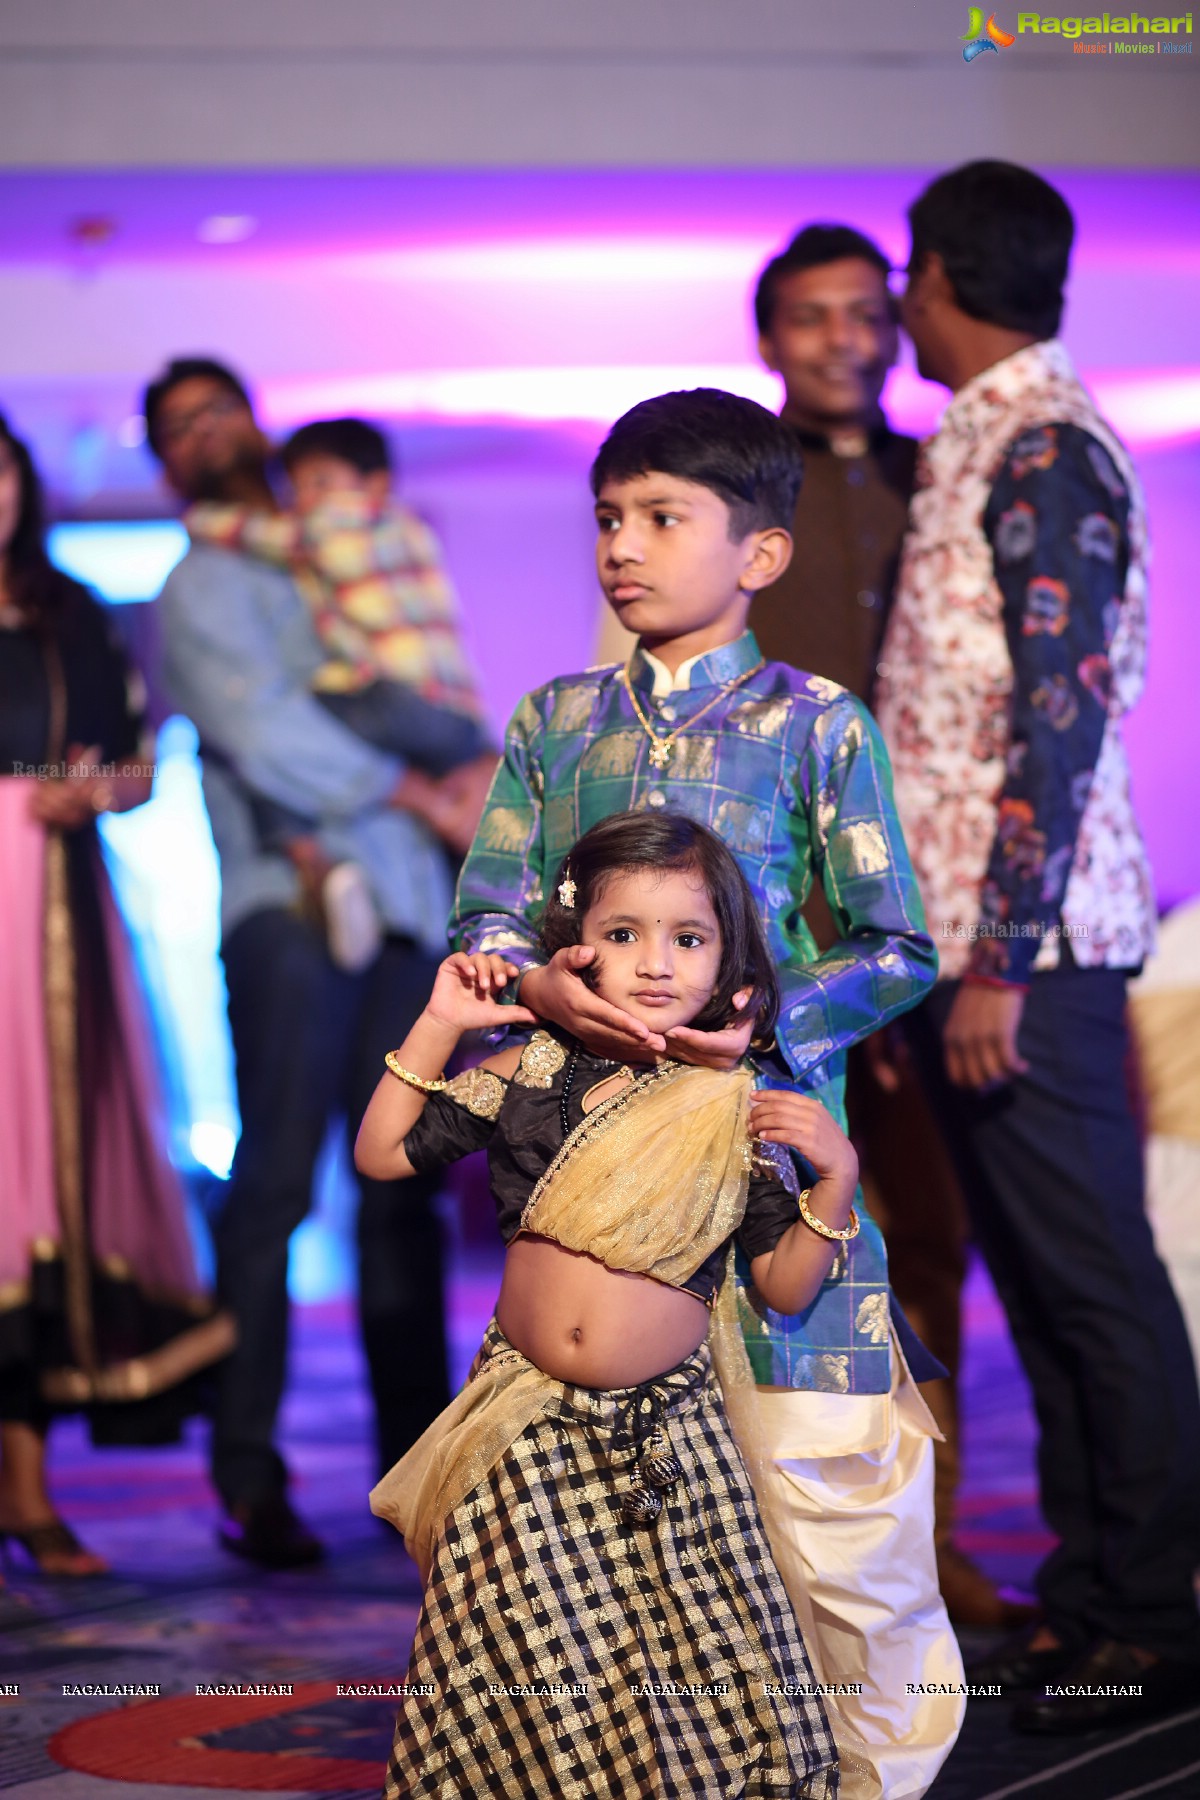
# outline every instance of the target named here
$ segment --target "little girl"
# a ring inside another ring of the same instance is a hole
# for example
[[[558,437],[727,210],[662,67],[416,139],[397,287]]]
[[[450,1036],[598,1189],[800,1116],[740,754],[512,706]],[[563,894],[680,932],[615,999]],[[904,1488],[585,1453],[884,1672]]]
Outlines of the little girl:
[[[796,1619],[771,1551],[752,1477],[763,1457],[753,1441],[754,1391],[726,1269],[731,1238],[740,1244],[765,1303],[795,1313],[812,1302],[840,1243],[855,1232],[856,1155],[819,1102],[784,1090],[754,1092],[747,1067],[725,1073],[660,1058],[636,1069],[607,1061],[564,1033],[543,1031],[447,1082],[440,1075],[464,1031],[533,1018],[498,997],[518,971],[497,954],[452,955],[441,966],[429,1004],[389,1064],[357,1137],[357,1167],[378,1180],[424,1171],[486,1145],[507,1259],[495,1315],[464,1390],[372,1494],[372,1508],[400,1528],[427,1584],[384,1792],[386,1797],[623,1795],[836,1796],[838,1757]],[[541,925],[548,954],[570,943],[598,993],[661,1033],[682,1024],[719,1029],[748,1007],[768,1036],[779,1004],[774,974],[751,894],[733,857],[716,836],[683,816],[625,813],[590,829],[565,861]],[[786,1145],[798,1150],[817,1178],[802,1195]]]

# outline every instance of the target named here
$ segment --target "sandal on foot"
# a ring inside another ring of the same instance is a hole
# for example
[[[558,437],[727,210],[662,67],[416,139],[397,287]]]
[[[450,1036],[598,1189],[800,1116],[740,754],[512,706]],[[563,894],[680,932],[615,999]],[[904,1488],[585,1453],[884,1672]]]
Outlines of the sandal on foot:
[[[84,1579],[108,1573],[108,1565],[86,1549],[70,1526],[60,1518],[54,1518],[44,1523],[26,1527],[0,1529],[0,1546],[6,1553],[11,1545],[19,1545],[39,1574],[53,1578]],[[81,1559],[100,1566],[72,1567],[47,1567],[47,1561],[64,1557]]]

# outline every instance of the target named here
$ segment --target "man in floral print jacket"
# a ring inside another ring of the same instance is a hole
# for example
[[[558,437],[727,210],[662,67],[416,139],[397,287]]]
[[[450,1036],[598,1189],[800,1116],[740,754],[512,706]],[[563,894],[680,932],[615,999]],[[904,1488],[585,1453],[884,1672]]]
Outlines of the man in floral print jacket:
[[[1027,1731],[1068,1731],[1167,1710],[1200,1697],[1200,1631],[1191,1577],[1200,1553],[1200,1409],[1185,1328],[1144,1217],[1139,1141],[1125,1086],[1124,983],[1153,943],[1153,889],[1132,806],[1119,722],[1141,690],[1144,659],[1146,542],[1141,493],[1126,451],[1099,416],[1056,335],[1074,228],[1066,202],[1038,176],[1013,165],[984,161],[939,177],[910,209],[913,244],[903,316],[923,374],[953,390],[938,434],[924,447],[898,590],[880,660],[876,710],[893,759],[896,798],[941,959],[941,980],[913,1030],[918,1057],[960,1171],[974,1226],[1032,1386],[1038,1416],[1042,1512],[1060,1541],[1038,1573],[1045,1620],[985,1661],[972,1678],[1023,1690],[1012,1723]]]

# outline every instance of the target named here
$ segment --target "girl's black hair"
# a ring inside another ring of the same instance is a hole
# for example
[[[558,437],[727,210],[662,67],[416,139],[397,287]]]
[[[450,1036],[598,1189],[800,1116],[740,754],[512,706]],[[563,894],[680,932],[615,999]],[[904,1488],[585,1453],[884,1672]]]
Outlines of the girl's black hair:
[[[43,625],[50,623],[55,609],[73,585],[50,561],[45,546],[44,504],[42,486],[28,446],[14,434],[6,418],[0,413],[0,440],[7,448],[16,466],[20,491],[20,501],[15,529],[7,548],[7,584],[11,604],[31,623]]]
[[[625,812],[608,817],[583,835],[561,864],[540,922],[540,937],[547,956],[581,941],[582,919],[615,874],[643,867],[661,873],[695,871],[706,888],[721,931],[722,955],[716,992],[692,1024],[699,1029],[719,1030],[749,1016],[756,1019],[756,1037],[769,1037],[778,1015],[780,996],[774,964],[752,892],[734,856],[719,837],[688,816],[669,812]],[[571,907],[564,906],[558,893],[567,878],[575,884]],[[740,1011],[733,1005],[733,994],[746,987],[751,990],[748,1006]]]

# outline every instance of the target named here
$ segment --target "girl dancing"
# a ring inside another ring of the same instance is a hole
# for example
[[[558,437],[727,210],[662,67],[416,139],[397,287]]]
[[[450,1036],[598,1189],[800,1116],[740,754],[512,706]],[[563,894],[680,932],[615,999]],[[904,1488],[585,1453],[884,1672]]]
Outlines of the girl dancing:
[[[811,1304],[842,1241],[856,1232],[854,1149],[820,1103],[784,1090],[755,1091],[750,1067],[721,1072],[654,1055],[638,1068],[608,1062],[562,1032],[543,1030],[447,1082],[440,1074],[464,1031],[533,1019],[499,997],[518,972],[498,954],[452,955],[441,966],[428,1007],[389,1064],[358,1134],[357,1166],[380,1180],[426,1170],[486,1146],[507,1261],[495,1314],[464,1390],[372,1494],[372,1508],[401,1529],[427,1583],[385,1786],[387,1800],[403,1796],[732,1796],[834,1800],[838,1756],[792,1603],[804,1605],[771,1524],[753,1387],[727,1267],[736,1241],[764,1304],[791,1313]],[[547,955],[567,945],[599,995],[645,1022],[654,1039],[678,1024],[719,1029],[748,1007],[769,1036],[779,999],[752,896],[732,855],[714,835],[684,816],[625,813],[602,822],[580,839],[564,864],[541,927]],[[792,1149],[814,1173],[801,1194]]]

